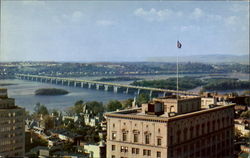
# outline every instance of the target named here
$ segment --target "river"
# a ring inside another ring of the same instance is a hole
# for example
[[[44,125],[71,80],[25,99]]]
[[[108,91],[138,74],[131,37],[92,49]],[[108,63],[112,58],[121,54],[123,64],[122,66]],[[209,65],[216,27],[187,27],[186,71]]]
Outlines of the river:
[[[90,101],[97,101],[106,103],[110,100],[124,100],[135,96],[131,94],[117,93],[102,91],[103,90],[98,91],[93,89],[81,88],[70,87],[52,84],[43,83],[28,81],[13,79],[15,80],[0,80],[0,83],[9,83],[14,85],[2,86],[8,89],[8,94],[10,98],[15,98],[16,104],[27,109],[28,110],[33,111],[34,105],[39,102],[45,105],[50,109],[57,109],[64,110],[68,107],[74,105],[75,102],[79,100]],[[38,96],[34,95],[35,90],[42,88],[53,88],[62,88],[70,92],[70,93],[66,95],[56,96]],[[176,75],[145,75],[141,76],[132,76],[147,80],[158,79],[165,79]],[[249,80],[248,74],[243,74],[235,73],[233,74],[224,74],[221,76],[227,77],[238,78],[241,80]],[[99,79],[104,76],[97,77],[82,77],[82,79],[90,80]],[[179,75],[182,76],[201,76],[201,74],[186,74],[184,75]],[[122,81],[118,83],[124,84],[128,84],[133,81]],[[197,88],[191,91],[196,92],[200,90]],[[228,92],[230,91],[222,91],[221,93]],[[242,90],[237,90],[240,91]]]

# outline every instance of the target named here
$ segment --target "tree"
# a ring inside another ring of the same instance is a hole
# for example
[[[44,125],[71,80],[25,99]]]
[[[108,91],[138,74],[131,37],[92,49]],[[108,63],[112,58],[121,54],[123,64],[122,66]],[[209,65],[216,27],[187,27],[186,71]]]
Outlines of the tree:
[[[149,94],[143,93],[139,94],[139,95],[137,99],[137,103],[140,105],[146,103],[150,100]]]
[[[52,114],[57,117],[59,116],[59,112],[55,109],[54,108],[51,112],[51,114]]]
[[[240,116],[240,117],[245,118],[250,118],[250,110],[247,111],[243,112],[242,112]]]
[[[83,112],[84,102],[85,101],[80,100],[76,102],[73,109],[75,114],[78,114]]]
[[[87,107],[86,108],[94,113],[92,114],[95,115],[95,116],[99,114],[99,113],[103,113],[105,109],[104,108],[103,104],[100,102],[94,101],[90,101],[92,102],[87,102],[86,105]]]
[[[133,106],[132,105],[133,99],[129,98],[131,99],[128,99],[122,102],[122,107],[125,108]]]
[[[113,100],[109,101],[109,103],[107,105],[107,111],[116,111],[117,109],[121,109],[122,108],[122,104],[117,100]]]
[[[37,114],[48,115],[49,114],[48,110],[46,106],[39,103],[37,103],[34,109],[36,115]]]

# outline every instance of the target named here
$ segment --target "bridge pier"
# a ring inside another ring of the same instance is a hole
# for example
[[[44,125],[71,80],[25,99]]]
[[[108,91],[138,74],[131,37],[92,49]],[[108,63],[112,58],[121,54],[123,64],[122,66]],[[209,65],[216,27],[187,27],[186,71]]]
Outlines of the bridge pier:
[[[96,84],[96,90],[99,90],[100,86],[100,84]]]
[[[91,89],[92,85],[91,83],[88,83],[88,88]]]
[[[70,81],[68,81],[68,86],[70,86]]]
[[[74,81],[74,87],[77,87],[77,83],[78,82]]]
[[[104,85],[104,90],[107,91],[112,91],[112,86],[108,85]]]
[[[140,95],[140,91],[142,90],[138,89],[137,94],[138,95]]]
[[[118,91],[118,88],[120,87],[114,86],[113,87],[114,94],[115,93],[119,92]]]

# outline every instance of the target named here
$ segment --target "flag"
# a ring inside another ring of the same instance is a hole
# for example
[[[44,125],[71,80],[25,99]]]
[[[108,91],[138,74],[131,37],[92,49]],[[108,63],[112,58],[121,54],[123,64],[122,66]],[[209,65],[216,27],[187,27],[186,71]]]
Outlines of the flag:
[[[177,42],[177,48],[181,48],[182,46],[182,45],[178,40]]]

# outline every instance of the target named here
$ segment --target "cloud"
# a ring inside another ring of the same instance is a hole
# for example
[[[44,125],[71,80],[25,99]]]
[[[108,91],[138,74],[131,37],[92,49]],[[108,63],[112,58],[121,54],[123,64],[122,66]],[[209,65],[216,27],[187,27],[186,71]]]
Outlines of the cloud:
[[[191,14],[191,16],[190,14],[191,18],[195,19],[199,19],[200,17],[204,16],[204,14],[203,10],[199,8],[195,8]]]
[[[151,22],[156,21],[163,21],[167,19],[172,15],[174,14],[172,10],[168,9],[161,10],[157,10],[153,8],[152,8],[149,10],[144,10],[143,8],[139,8],[134,11],[134,15],[139,16],[137,17],[141,17],[146,20]],[[180,12],[178,12],[178,15],[180,16],[183,14]]]
[[[73,22],[76,22],[81,20],[83,16],[83,13],[79,11],[76,11],[72,13],[71,18]]]
[[[115,24],[115,22],[110,20],[100,20],[96,21],[96,24],[100,26],[111,26]]]
[[[52,20],[55,22],[60,24],[65,23],[76,23],[82,20],[84,15],[81,11],[75,11],[69,14],[65,14],[52,16]]]
[[[185,26],[181,26],[180,29],[182,32],[191,31],[191,30],[198,31],[200,30],[200,27],[198,26],[191,25],[187,25]]]
[[[225,19],[225,24],[230,25],[234,25],[238,23],[239,22],[239,18],[236,16],[230,16],[226,18]]]

